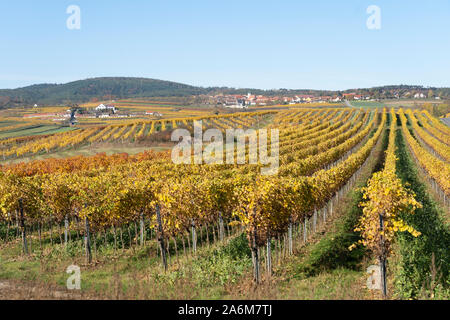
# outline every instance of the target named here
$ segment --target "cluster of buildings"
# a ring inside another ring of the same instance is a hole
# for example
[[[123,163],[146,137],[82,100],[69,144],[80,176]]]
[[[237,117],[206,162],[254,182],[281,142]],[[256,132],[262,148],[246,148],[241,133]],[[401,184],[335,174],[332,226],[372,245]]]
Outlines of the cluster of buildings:
[[[216,104],[220,104],[225,107],[236,108],[245,108],[250,106],[274,104],[278,102],[279,97],[269,97],[261,95],[252,95],[250,92],[246,95],[219,95],[211,97],[215,102]]]
[[[129,114],[127,113],[123,114],[119,113],[117,108],[113,105],[109,104],[100,104],[92,110],[87,112],[80,113],[73,111],[69,109],[64,112],[46,113],[39,113],[25,114],[23,117],[26,119],[47,119],[55,121],[70,121],[73,125],[76,121],[76,118],[92,119],[97,118],[129,118],[138,117],[143,115],[144,113],[133,113]],[[159,112],[147,111],[144,115],[148,115],[156,117],[161,117],[164,115]]]
[[[262,106],[278,104],[288,104],[311,103],[319,103],[340,102],[344,100],[370,100],[370,96],[365,96],[354,93],[343,94],[342,96],[325,96],[303,95],[297,95],[292,97],[255,95],[249,93],[246,95],[219,95],[210,97],[218,104],[231,108],[247,108],[250,106]]]
[[[369,96],[364,96],[360,94],[352,93],[346,93],[342,94],[342,99],[347,100],[369,100],[372,98]]]

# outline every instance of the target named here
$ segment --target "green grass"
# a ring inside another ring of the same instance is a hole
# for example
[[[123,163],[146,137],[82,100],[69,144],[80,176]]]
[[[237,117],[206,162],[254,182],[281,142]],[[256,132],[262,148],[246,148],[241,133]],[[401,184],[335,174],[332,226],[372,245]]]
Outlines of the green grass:
[[[72,239],[67,248],[59,244],[50,247],[49,240],[43,243],[43,249],[39,250],[35,234],[33,241],[33,254],[26,257],[21,255],[21,247],[19,239],[12,244],[3,247],[0,251],[0,279],[24,280],[30,282],[37,281],[41,283],[55,284],[63,288],[69,276],[65,271],[68,266],[73,264],[81,267],[82,285],[82,291],[101,298],[180,299],[219,299],[227,296],[227,288],[239,282],[251,266],[251,254],[245,234],[239,233],[226,239],[225,243],[215,243],[208,247],[203,240],[203,245],[199,246],[195,257],[189,254],[183,255],[182,248],[178,247],[180,256],[177,258],[172,247],[169,262],[169,270],[165,273],[162,267],[160,257],[157,256],[157,242],[153,240],[148,240],[145,246],[114,250],[111,235],[109,235],[107,245],[103,245],[103,239],[98,238],[98,255],[93,265],[84,265],[84,250],[82,240],[75,240],[75,234],[72,235]],[[54,234],[55,242],[60,238]]]
[[[361,209],[356,205],[362,200],[362,196],[360,192],[353,192],[351,195],[353,205],[343,218],[342,220],[337,222],[336,226],[337,230],[326,235],[322,240],[318,242],[310,252],[306,260],[297,266],[297,272],[311,276],[316,275],[324,271],[329,271],[338,268],[344,268],[352,270],[359,270],[361,262],[366,252],[361,246],[352,251],[348,250],[349,246],[356,242],[360,239],[359,234],[353,231],[356,224],[361,213]]]
[[[350,104],[355,107],[360,108],[381,108],[385,106],[385,104],[380,102],[374,101],[350,101]]]
[[[416,238],[407,233],[399,233],[396,254],[392,262],[395,272],[396,294],[402,298],[434,298],[449,299],[450,295],[450,234],[449,225],[445,223],[444,212],[428,193],[426,186],[419,176],[400,129],[396,135],[397,154],[397,174],[408,187],[416,194],[415,199],[421,203],[423,207],[416,210],[414,214],[403,215],[402,218],[410,225],[423,234]],[[435,267],[433,267],[433,255]]]
[[[363,200],[360,188],[365,186],[366,180],[353,188],[347,196],[348,200],[346,213],[336,221],[333,232],[329,232],[316,244],[312,248],[308,255],[296,268],[298,274],[316,275],[324,271],[328,271],[342,268],[352,270],[360,270],[362,260],[366,254],[366,250],[361,246],[351,251],[347,248],[361,239],[359,233],[354,231],[359,219],[362,214],[362,209],[358,204]],[[382,169],[385,158],[381,155],[374,165],[372,173]],[[382,138],[382,151],[387,148],[389,134],[385,133]]]
[[[348,300],[367,299],[368,297],[366,292],[361,287],[363,286],[362,273],[359,271],[350,270],[345,268],[338,268],[327,272],[323,272],[313,276],[299,280],[289,282],[289,285],[280,292],[276,299],[291,299],[314,300]]]
[[[14,121],[0,121],[0,131],[1,129],[1,128],[19,124],[22,122]]]
[[[18,137],[25,136],[44,135],[75,130],[70,127],[65,127],[54,125],[39,125],[37,126],[33,126],[21,128],[20,129],[6,132],[0,132],[0,139]]]

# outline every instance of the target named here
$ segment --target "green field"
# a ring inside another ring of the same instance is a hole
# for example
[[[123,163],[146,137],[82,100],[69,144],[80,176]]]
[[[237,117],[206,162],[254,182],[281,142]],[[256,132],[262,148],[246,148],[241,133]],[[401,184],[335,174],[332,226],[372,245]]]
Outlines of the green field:
[[[360,108],[381,108],[385,106],[385,104],[380,102],[374,101],[351,101],[350,104],[355,107]]]
[[[6,127],[20,124],[22,122],[14,121],[0,121],[0,129]]]
[[[38,126],[33,126],[21,128],[17,130],[2,132],[0,130],[0,139],[10,138],[17,137],[25,136],[44,135],[75,130],[70,127],[64,127],[56,125],[36,125]]]

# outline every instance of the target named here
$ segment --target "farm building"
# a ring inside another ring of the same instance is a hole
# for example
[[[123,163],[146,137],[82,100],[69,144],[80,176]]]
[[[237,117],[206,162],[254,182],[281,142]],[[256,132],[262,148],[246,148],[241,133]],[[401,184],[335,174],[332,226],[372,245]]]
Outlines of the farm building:
[[[102,104],[98,105],[95,109],[97,111],[112,111],[112,113],[115,113],[116,111],[116,109],[114,105],[107,105]]]

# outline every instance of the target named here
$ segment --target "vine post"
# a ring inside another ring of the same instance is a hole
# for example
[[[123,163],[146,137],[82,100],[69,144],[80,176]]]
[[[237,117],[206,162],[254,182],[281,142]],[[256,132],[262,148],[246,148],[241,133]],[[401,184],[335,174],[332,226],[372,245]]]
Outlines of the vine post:
[[[85,243],[86,259],[87,263],[91,263],[92,261],[92,257],[90,239],[90,234],[89,219],[87,216],[85,219]]]
[[[144,244],[144,224],[143,213],[141,209],[140,214],[140,225],[139,223],[140,227],[140,246],[143,246]]]
[[[197,245],[197,237],[195,223],[193,219],[191,220],[192,236],[192,243],[193,253],[196,253]]]
[[[288,247],[289,255],[293,255],[293,229],[292,216],[289,217],[288,235]]]
[[[68,239],[68,233],[69,223],[68,218],[66,213],[64,220],[64,227],[65,225],[64,235],[65,247],[67,247]]]
[[[266,257],[267,255],[266,262],[267,275],[269,278],[272,274],[272,265],[271,248],[271,238],[269,235],[267,239]]]
[[[384,227],[383,214],[381,213],[380,212],[379,217],[381,235],[380,240],[382,249],[380,257],[380,269],[381,283],[381,287],[383,298],[386,298],[387,294],[386,272],[386,256],[384,238],[383,233]]]
[[[156,211],[158,227],[158,240],[160,245],[162,261],[164,266],[164,270],[167,271],[168,266],[167,261],[165,245],[164,236],[164,232],[162,222],[159,205],[156,205]]]
[[[258,284],[260,283],[260,276],[259,261],[259,257],[257,243],[257,230],[255,226],[253,233],[252,249],[252,250],[254,266],[254,279],[257,285]]]
[[[19,201],[20,222],[21,231],[22,239],[23,254],[28,254],[28,248],[26,234],[26,229],[25,224],[23,202],[22,198],[21,198],[17,201]]]
[[[224,224],[223,217],[221,212],[219,212],[219,235],[220,241],[223,241],[224,239]]]

